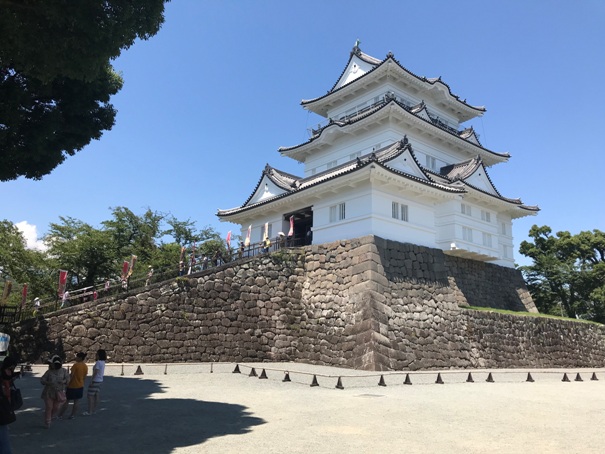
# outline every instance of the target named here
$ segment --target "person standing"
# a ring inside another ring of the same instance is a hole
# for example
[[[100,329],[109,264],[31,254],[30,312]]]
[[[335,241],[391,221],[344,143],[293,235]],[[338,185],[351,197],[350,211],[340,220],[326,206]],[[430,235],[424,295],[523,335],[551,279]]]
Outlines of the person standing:
[[[44,386],[41,396],[45,404],[45,428],[50,428],[52,418],[57,415],[65,401],[65,388],[69,380],[69,375],[66,369],[62,368],[62,360],[58,355],[54,355],[51,359],[49,368],[41,378],[41,382]]]
[[[148,286],[151,282],[152,277],[154,273],[154,270],[152,266],[150,265],[149,264],[148,269],[147,278],[145,284],[145,286]]]
[[[84,382],[88,372],[88,368],[84,361],[86,357],[86,353],[80,352],[76,354],[76,363],[71,367],[70,380],[67,386],[66,393],[66,400],[62,408],[59,416],[61,418],[67,409],[71,400],[73,402],[72,412],[68,419],[74,419],[78,409],[79,401],[83,398]]]
[[[96,354],[96,361],[93,367],[93,375],[87,391],[88,403],[88,411],[82,414],[86,416],[94,415],[98,406],[101,386],[103,382],[104,373],[107,356],[105,349],[99,349]]]
[[[17,362],[14,358],[7,356],[3,361],[0,370],[0,375],[1,387],[0,392],[2,392],[2,396],[0,398],[5,398],[10,405],[11,399],[11,387],[13,380],[19,375],[14,372]],[[11,454],[12,452],[9,436],[8,424],[0,425],[0,454]]]

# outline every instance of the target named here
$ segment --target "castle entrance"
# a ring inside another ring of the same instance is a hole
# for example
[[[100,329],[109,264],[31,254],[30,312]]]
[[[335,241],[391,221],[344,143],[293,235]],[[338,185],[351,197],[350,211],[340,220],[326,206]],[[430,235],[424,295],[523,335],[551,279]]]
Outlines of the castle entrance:
[[[284,214],[283,221],[284,229],[283,231],[287,234],[290,229],[290,218],[293,217],[294,229],[294,233],[293,238],[289,238],[288,245],[295,246],[308,245],[312,244],[312,236],[313,216],[312,207],[307,207],[300,210]]]

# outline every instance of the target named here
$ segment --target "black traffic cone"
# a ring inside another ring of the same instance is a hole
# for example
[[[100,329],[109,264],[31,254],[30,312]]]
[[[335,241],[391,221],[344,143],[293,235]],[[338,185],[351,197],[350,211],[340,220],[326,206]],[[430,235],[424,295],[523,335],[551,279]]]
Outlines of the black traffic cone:
[[[289,376],[289,372],[287,371],[286,370],[285,375],[282,381],[285,382],[291,382],[291,380]]]
[[[314,375],[313,378],[312,382],[310,386],[313,387],[319,386],[319,384],[317,380],[316,375]]]
[[[591,379],[593,381],[598,381],[598,379],[595,372],[593,372]]]
[[[562,380],[564,382],[568,382],[570,381],[566,373],[564,373]]]
[[[259,379],[266,379],[268,378],[266,374],[264,367],[259,377]]]
[[[137,368],[137,369],[134,374],[135,375],[143,375],[143,372],[140,365]]]
[[[406,373],[406,377],[403,384],[406,385],[412,385],[411,379],[410,378],[409,373]]]
[[[574,381],[578,382],[582,382],[584,380],[581,377],[580,373],[577,373],[576,377]]]
[[[527,377],[526,382],[534,382],[534,380],[532,376],[531,377],[531,373],[528,372],[528,373]]]
[[[473,383],[474,381],[474,380],[471,373],[469,371],[468,376],[466,382],[469,383]]]
[[[383,374],[382,376],[381,374],[380,379],[378,385],[379,386],[387,387],[385,386],[387,386],[384,380]]]
[[[487,377],[486,382],[488,382],[493,383],[494,381],[493,376],[492,378],[492,373],[490,372]]]
[[[249,377],[257,377],[257,372],[256,374],[255,368],[251,368],[251,370],[249,374]]]
[[[344,389],[344,386],[342,384],[341,377],[338,377],[337,383],[335,387],[335,388],[340,389]]]
[[[438,384],[444,384],[444,383],[440,374],[439,372],[435,383]]]
[[[240,369],[238,364],[236,364],[235,368],[232,373],[241,373]]]

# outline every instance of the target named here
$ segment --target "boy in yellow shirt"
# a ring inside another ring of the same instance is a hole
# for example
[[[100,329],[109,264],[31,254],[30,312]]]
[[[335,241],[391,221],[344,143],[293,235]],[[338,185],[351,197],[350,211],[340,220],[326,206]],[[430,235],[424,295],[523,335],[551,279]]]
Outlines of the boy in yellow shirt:
[[[73,401],[73,407],[69,419],[74,419],[77,412],[78,405],[83,396],[84,382],[88,372],[88,368],[84,361],[86,354],[81,352],[76,354],[76,362],[71,368],[70,379],[66,391],[66,401],[60,413],[60,418],[65,413],[70,401]]]

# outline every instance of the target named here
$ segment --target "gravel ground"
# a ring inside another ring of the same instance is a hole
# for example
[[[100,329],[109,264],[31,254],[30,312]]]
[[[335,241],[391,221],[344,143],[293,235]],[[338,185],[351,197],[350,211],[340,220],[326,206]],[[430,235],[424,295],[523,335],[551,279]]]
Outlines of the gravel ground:
[[[51,449],[56,452],[176,454],[207,453],[369,453],[604,453],[602,427],[605,417],[605,370],[471,370],[474,383],[466,382],[470,371],[440,371],[444,384],[436,384],[437,372],[410,372],[411,386],[404,384],[406,373],[379,373],[289,363],[239,364],[240,374],[232,373],[236,364],[190,365],[139,365],[144,375],[135,375],[138,365],[108,365],[106,379],[102,389],[100,410],[93,416],[79,416],[74,420],[55,421],[49,430],[43,427],[40,377],[45,368],[37,367],[18,382],[26,401],[10,428],[14,454],[45,452]],[[266,380],[249,375],[253,366],[258,376],[265,370]],[[493,383],[487,382],[488,372],[492,372]],[[526,382],[529,371],[535,382]],[[339,379],[344,389],[335,389]],[[561,381],[565,372],[570,382]],[[594,371],[599,380],[590,380]],[[291,381],[285,383],[286,370]],[[314,377],[319,386],[311,386]],[[578,372],[583,381],[576,381]]]

